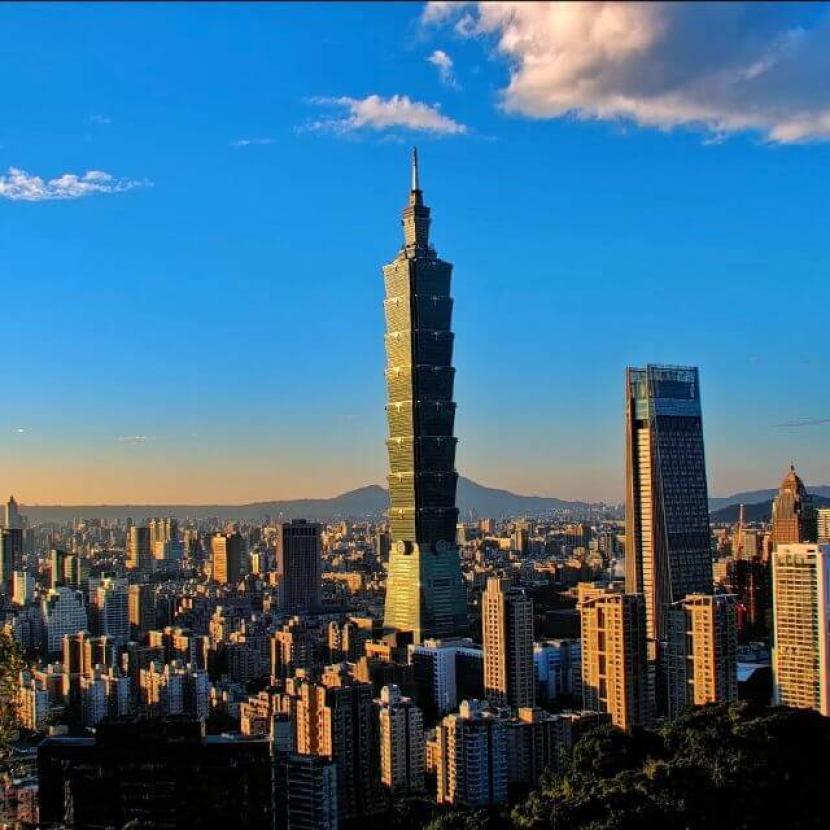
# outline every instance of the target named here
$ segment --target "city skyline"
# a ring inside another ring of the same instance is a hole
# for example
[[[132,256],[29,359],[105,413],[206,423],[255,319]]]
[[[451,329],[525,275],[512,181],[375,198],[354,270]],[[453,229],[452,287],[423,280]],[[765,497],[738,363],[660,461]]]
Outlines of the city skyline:
[[[396,249],[391,215],[399,206],[406,145],[418,141],[440,221],[439,247],[451,250],[457,268],[458,470],[476,481],[522,493],[619,503],[624,497],[624,434],[618,423],[620,379],[626,366],[662,362],[700,366],[710,493],[717,495],[775,485],[792,460],[809,484],[830,482],[830,459],[814,449],[830,425],[825,360],[805,333],[785,348],[764,304],[783,285],[796,281],[799,297],[820,296],[826,261],[820,224],[827,207],[820,174],[829,153],[820,126],[797,135],[788,119],[737,123],[716,112],[694,119],[637,112],[603,114],[599,107],[575,100],[572,119],[553,109],[534,112],[509,74],[502,41],[507,24],[469,7],[482,37],[467,37],[436,6],[378,8],[370,36],[348,11],[296,7],[220,10],[144,9],[128,20],[115,10],[3,8],[10,49],[0,60],[17,79],[7,108],[14,116],[0,132],[0,170],[0,190],[0,237],[7,273],[7,378],[15,403],[0,416],[0,486],[26,504],[251,502],[274,498],[326,496],[385,479],[381,281],[378,265]],[[743,5],[735,15],[766,45],[798,24],[805,33],[805,61],[826,36],[827,11],[801,5],[760,14]],[[312,69],[291,26],[311,24],[344,71],[334,90],[329,68]],[[693,44],[694,29],[682,15],[667,21],[670,36]],[[36,27],[49,67],[23,59]],[[828,105],[818,94],[800,105],[819,122]],[[144,28],[154,34],[146,57],[130,43]],[[80,71],[92,79],[84,98],[71,91]],[[85,28],[95,44],[74,67]],[[395,39],[404,45],[400,56],[377,44]],[[113,49],[123,54],[123,70],[112,70]],[[489,59],[482,41],[499,46]],[[217,68],[199,77],[208,58]]]

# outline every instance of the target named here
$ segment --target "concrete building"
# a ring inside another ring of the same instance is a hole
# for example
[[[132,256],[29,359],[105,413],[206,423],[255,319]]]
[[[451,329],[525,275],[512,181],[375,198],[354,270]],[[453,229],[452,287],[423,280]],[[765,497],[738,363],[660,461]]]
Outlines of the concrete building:
[[[830,544],[830,507],[824,507],[817,510],[817,536],[819,544]]]
[[[487,710],[480,700],[468,700],[461,703],[459,712],[445,717],[436,729],[436,745],[437,802],[443,804],[476,807],[506,803],[508,792],[508,720]]]
[[[772,653],[774,703],[794,707],[815,709],[825,716],[830,715],[830,545],[804,544],[779,544],[773,554],[774,647]]]
[[[668,617],[667,662],[666,667],[668,712],[670,718],[676,718],[685,708],[716,702],[729,702],[737,699],[737,639],[736,600],[734,595],[691,594],[671,607]]]
[[[56,655],[61,652],[63,637],[88,629],[88,617],[82,592],[63,586],[54,589],[50,590],[42,602],[42,613],[46,636],[46,650],[49,655]]]
[[[130,584],[128,597],[130,630],[134,639],[139,640],[142,634],[155,628],[156,623],[155,594],[155,586],[149,583]]]
[[[319,524],[298,519],[277,526],[276,549],[276,567],[279,580],[279,603],[282,610],[291,612],[316,610],[320,607],[321,575],[321,555],[320,538],[321,528]]]
[[[92,607],[97,633],[110,637],[116,648],[124,645],[130,640],[130,626],[128,584],[125,580],[105,575],[97,586],[92,597]]]
[[[537,686],[537,698],[550,701],[563,697],[575,697],[581,700],[582,690],[581,663],[581,641],[574,639],[552,639],[534,644],[533,653],[534,668]]]
[[[484,694],[491,706],[517,708],[532,707],[535,703],[535,685],[533,651],[533,603],[523,589],[511,587],[509,581],[501,577],[489,577],[481,601],[484,668]]]
[[[580,606],[582,631],[581,640],[583,703],[586,711],[607,712],[616,726],[626,730],[649,723],[651,716],[651,704],[648,679],[646,638],[645,604],[641,595],[613,593],[600,593],[585,599]]]
[[[127,558],[127,567],[130,569],[150,572],[153,568],[153,557],[150,542],[150,529],[146,526],[133,526],[129,528]]]
[[[414,681],[418,689],[418,702],[429,719],[451,712],[456,709],[461,699],[483,696],[483,651],[468,638],[453,638],[445,640],[429,639],[420,644],[408,645],[408,659],[413,668]]]
[[[289,753],[278,758],[276,765],[276,778],[275,785],[277,818],[276,827],[288,830],[337,830],[340,826],[337,802],[337,772],[335,763],[321,757]]]
[[[425,743],[423,717],[421,710],[408,697],[403,697],[397,685],[387,685],[381,691],[380,699],[374,700],[378,722],[378,734],[380,761],[380,781],[391,796],[420,792],[424,789],[424,771]]]

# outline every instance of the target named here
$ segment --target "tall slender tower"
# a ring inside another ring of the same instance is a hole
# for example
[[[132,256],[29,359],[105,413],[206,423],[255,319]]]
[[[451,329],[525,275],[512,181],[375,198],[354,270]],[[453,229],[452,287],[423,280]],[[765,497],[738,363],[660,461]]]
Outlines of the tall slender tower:
[[[452,265],[439,259],[429,242],[430,210],[424,203],[419,178],[417,151],[413,150],[411,187],[407,206],[401,215],[405,242],[395,259],[383,269],[386,295],[385,303],[389,438],[387,442],[390,462],[389,484],[391,545],[384,624],[391,630],[412,632],[416,643],[427,637],[446,637],[463,631],[467,627],[466,600],[455,539],[457,520],[455,454],[452,349],[450,280]]]
[[[668,608],[690,593],[713,593],[713,575],[698,368],[648,365],[645,369],[628,367],[626,375],[626,592],[644,594],[646,607],[646,628],[652,660],[656,657],[656,643],[666,640]]]

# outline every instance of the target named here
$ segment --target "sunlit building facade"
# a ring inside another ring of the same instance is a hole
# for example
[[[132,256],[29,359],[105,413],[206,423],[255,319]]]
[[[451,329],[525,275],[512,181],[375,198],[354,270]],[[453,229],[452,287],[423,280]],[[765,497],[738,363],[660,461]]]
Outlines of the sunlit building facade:
[[[430,210],[424,203],[418,177],[417,156],[413,153],[412,180],[408,205],[403,211],[404,244],[393,262],[384,267],[389,437],[388,441],[391,545],[384,623],[390,630],[411,631],[417,643],[428,637],[453,635],[466,627],[466,602],[455,535],[457,522],[454,418],[452,349],[450,280],[452,264],[439,259],[429,241]]]

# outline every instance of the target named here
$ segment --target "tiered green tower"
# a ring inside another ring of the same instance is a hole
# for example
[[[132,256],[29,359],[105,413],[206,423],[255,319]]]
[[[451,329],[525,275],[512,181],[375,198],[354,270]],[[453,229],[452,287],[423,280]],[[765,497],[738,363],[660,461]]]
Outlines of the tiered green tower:
[[[452,349],[450,280],[453,265],[438,258],[429,242],[430,210],[424,203],[419,181],[417,151],[413,149],[411,186],[408,204],[401,214],[405,243],[392,263],[384,267],[388,404],[390,472],[389,476],[391,545],[385,612],[385,627],[397,631],[411,631],[417,643],[428,637],[445,637],[464,632],[467,626],[466,597],[455,540],[457,520],[454,419]]]

